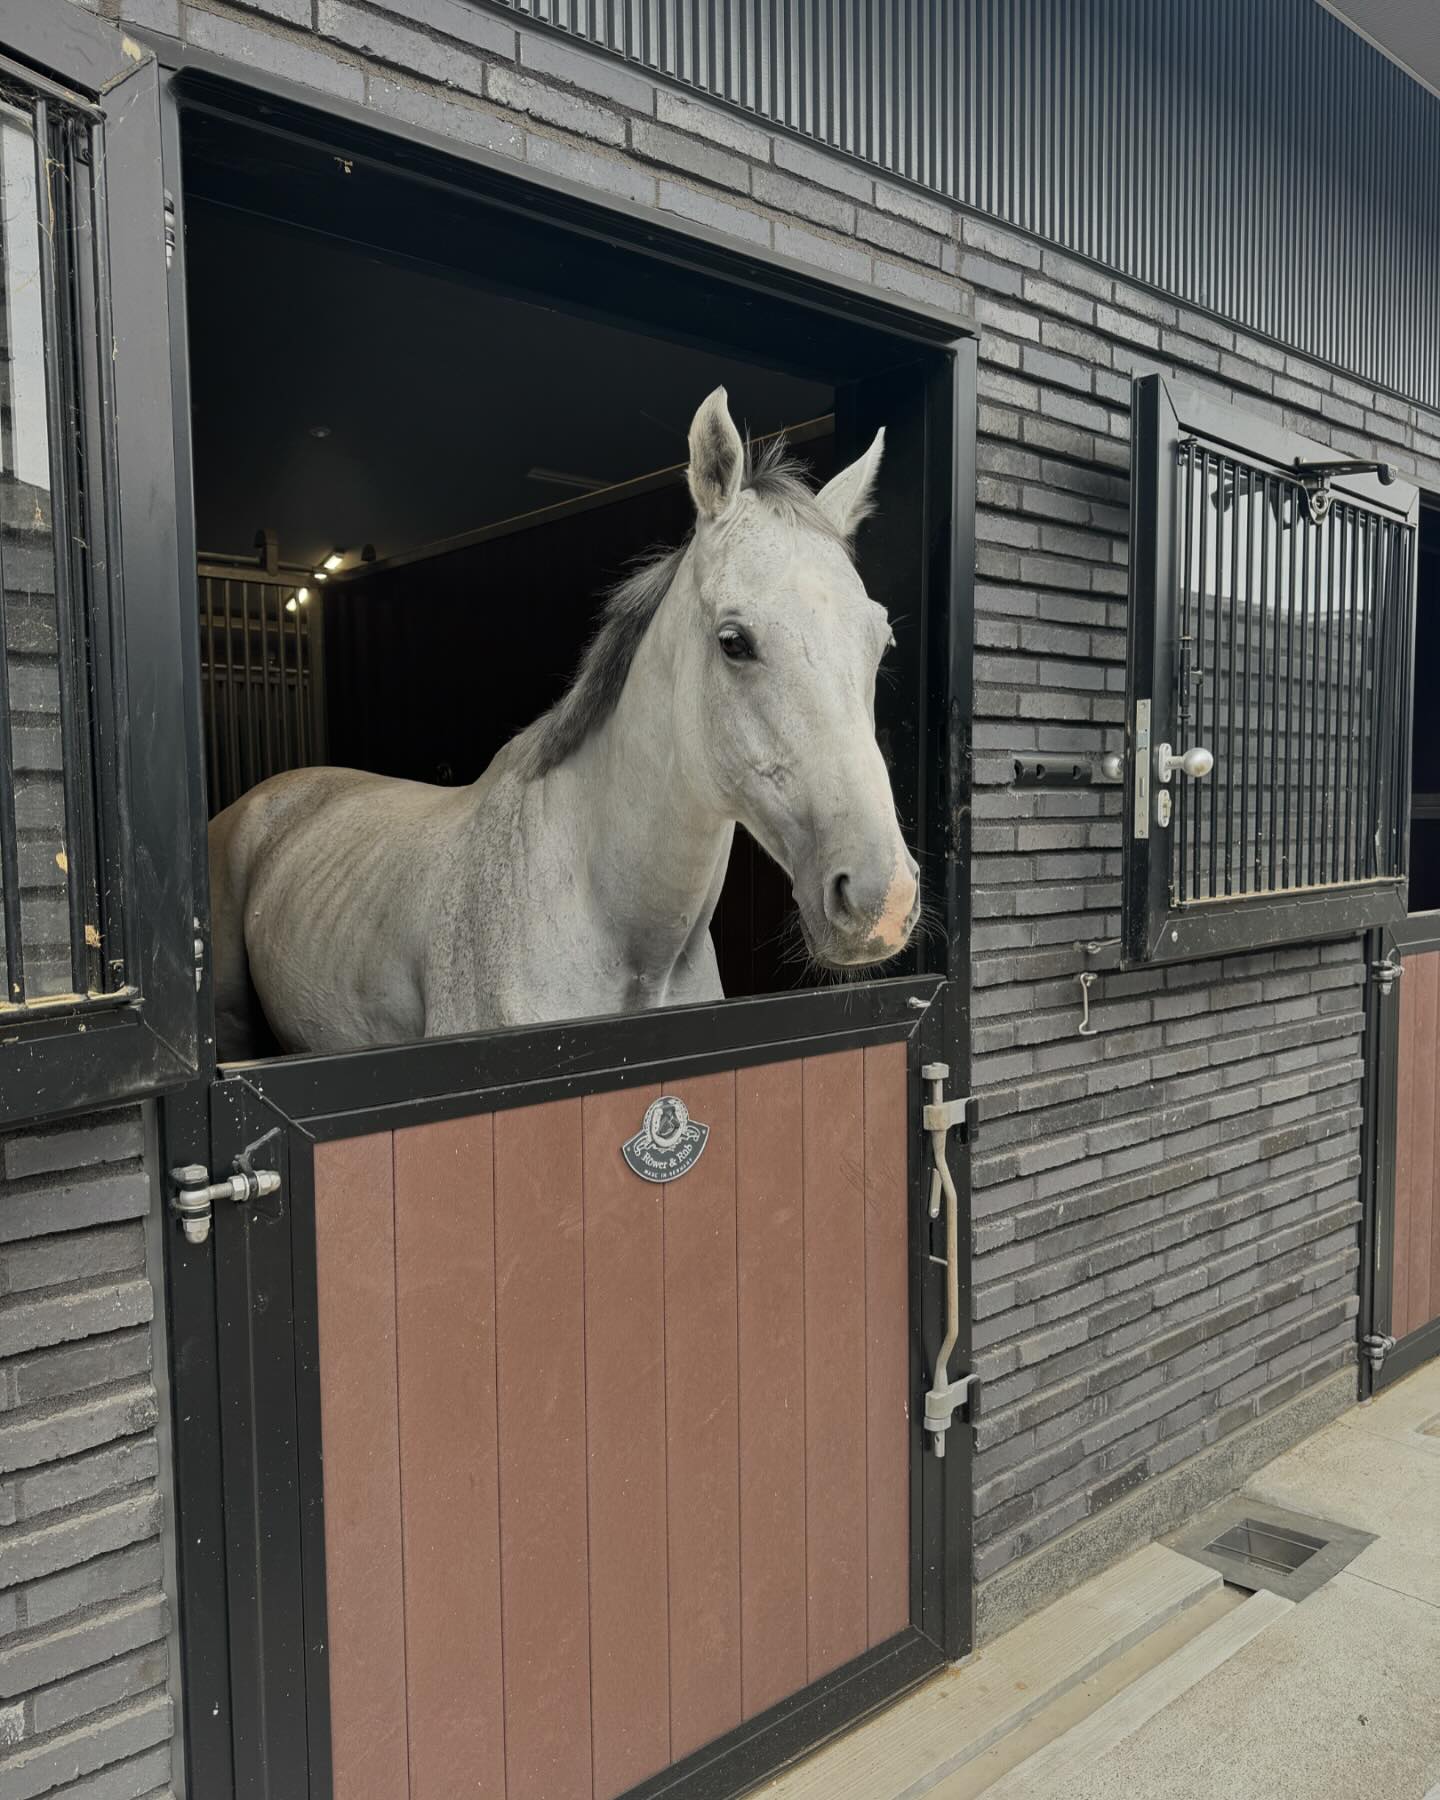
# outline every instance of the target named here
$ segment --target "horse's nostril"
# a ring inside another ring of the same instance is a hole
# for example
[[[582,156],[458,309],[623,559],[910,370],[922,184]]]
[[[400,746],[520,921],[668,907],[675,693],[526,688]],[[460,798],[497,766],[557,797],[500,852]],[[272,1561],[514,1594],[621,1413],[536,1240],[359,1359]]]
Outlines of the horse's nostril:
[[[852,919],[853,910],[850,889],[851,878],[848,872],[841,872],[831,877],[826,894],[826,912],[831,923],[838,926],[846,924]]]

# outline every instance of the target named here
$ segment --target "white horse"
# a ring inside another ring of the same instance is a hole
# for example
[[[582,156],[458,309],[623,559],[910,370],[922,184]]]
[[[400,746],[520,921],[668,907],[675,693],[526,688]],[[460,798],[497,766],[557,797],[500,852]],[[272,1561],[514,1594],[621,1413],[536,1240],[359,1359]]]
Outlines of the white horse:
[[[473,786],[457,790],[322,767],[267,779],[218,816],[209,828],[217,1020],[221,1056],[257,1055],[268,1030],[286,1051],[336,1052],[481,1029],[722,998],[710,929],[738,820],[790,876],[809,953],[822,964],[850,967],[890,958],[906,944],[919,914],[917,866],[904,845],[874,725],[875,674],[892,636],[885,611],[867,596],[847,546],[869,504],[884,438],[816,493],[773,451],[752,464],[718,388],[692,420],[688,480],[698,519],[688,542],[644,566],[612,595],[572,687],[555,707],[503,747]]]

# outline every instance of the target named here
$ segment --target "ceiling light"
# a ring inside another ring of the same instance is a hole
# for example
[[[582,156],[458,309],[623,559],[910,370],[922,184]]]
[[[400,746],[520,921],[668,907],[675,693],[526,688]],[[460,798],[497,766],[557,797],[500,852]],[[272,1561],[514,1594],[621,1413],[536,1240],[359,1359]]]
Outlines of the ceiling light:
[[[329,578],[326,568],[322,566],[312,571],[312,579],[319,583],[325,583]]]
[[[337,549],[324,559],[323,568],[328,571],[333,572],[339,569],[343,563],[343,553]]]
[[[332,434],[332,428],[324,424],[317,424],[308,428],[311,436],[317,439],[326,439]]]
[[[310,598],[309,589],[302,586],[296,593],[286,601],[285,611],[292,614],[298,611],[299,606],[306,604]]]

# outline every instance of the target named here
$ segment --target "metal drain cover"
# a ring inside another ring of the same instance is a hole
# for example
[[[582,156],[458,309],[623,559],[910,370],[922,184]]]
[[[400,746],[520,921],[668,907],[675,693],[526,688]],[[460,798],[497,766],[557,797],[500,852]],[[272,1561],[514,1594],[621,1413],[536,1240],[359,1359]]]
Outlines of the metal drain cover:
[[[1324,1539],[1296,1531],[1287,1531],[1247,1517],[1224,1532],[1205,1548],[1209,1552],[1230,1557],[1237,1557],[1282,1574],[1291,1573],[1326,1546]]]
[[[1251,1591],[1267,1590],[1297,1602],[1307,1597],[1344,1568],[1374,1540],[1373,1534],[1269,1505],[1238,1494],[1212,1508],[1178,1532],[1160,1540],[1169,1547],[1217,1570],[1229,1584]]]

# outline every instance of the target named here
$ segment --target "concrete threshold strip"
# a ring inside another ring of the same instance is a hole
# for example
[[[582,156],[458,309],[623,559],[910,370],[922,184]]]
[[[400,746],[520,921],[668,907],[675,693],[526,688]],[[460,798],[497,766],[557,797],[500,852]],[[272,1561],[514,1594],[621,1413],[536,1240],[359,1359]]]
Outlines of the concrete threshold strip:
[[[987,1800],[1045,1800],[1065,1792],[1099,1766],[1115,1748],[1297,1604],[1273,1592],[1257,1591],[1084,1719],[1019,1764],[984,1791]],[[934,1791],[934,1800],[949,1800],[942,1788]]]
[[[962,1665],[941,1674],[908,1697],[762,1789],[769,1800],[932,1800],[1041,1800],[1064,1793],[1080,1774],[1285,1613],[1294,1602],[1269,1592],[1238,1597],[1217,1571],[1153,1543],[1023,1623]]]

